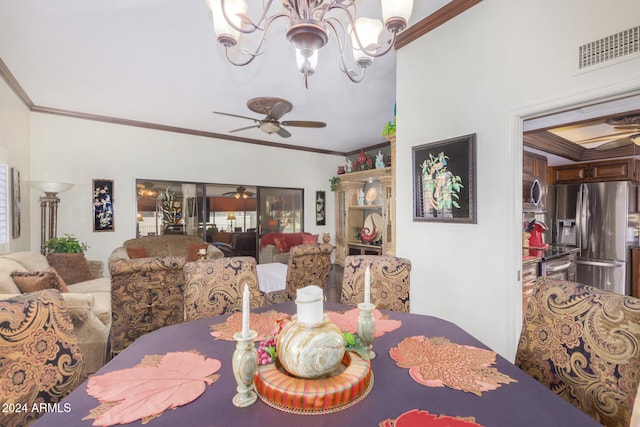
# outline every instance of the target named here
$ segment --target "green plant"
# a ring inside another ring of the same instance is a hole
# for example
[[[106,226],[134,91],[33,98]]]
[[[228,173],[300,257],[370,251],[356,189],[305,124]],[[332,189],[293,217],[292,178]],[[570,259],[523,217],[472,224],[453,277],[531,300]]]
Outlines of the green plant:
[[[335,191],[340,182],[340,178],[336,176],[333,176],[329,181],[330,183],[330,187],[331,191]]]
[[[44,246],[48,254],[49,253],[84,253],[89,247],[85,242],[80,243],[77,238],[72,235],[66,234],[63,236],[65,237],[53,238],[45,242]]]

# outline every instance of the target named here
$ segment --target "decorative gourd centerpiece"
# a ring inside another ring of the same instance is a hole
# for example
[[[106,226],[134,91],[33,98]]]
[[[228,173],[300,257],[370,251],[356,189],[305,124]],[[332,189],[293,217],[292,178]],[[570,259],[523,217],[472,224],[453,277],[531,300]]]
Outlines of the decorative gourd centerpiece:
[[[291,322],[287,323],[277,337],[278,359],[285,370],[298,378],[318,378],[335,371],[342,362],[345,351],[345,343],[342,331],[335,325],[323,311],[323,293],[320,287],[313,285],[298,289],[296,302],[297,306],[297,315],[294,315]]]
[[[369,359],[347,350],[343,332],[330,319],[323,311],[323,291],[318,286],[312,285],[298,290],[296,299],[297,313],[280,331],[276,338],[277,362],[259,366],[254,382],[255,391],[266,404],[283,411],[304,414],[319,414],[333,412],[347,408],[357,403],[367,396],[373,384],[373,376]]]

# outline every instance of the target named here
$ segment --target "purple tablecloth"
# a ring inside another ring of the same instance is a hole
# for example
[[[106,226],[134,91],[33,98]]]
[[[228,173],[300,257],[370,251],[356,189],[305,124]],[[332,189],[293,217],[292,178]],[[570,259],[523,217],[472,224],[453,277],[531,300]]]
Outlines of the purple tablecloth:
[[[134,366],[146,355],[195,349],[203,355],[221,360],[220,380],[209,386],[204,394],[186,406],[167,411],[158,418],[152,420],[145,426],[219,426],[263,427],[268,426],[338,426],[342,425],[375,426],[389,418],[394,419],[410,409],[422,409],[434,414],[475,418],[476,422],[486,427],[569,426],[587,427],[600,425],[498,355],[496,369],[518,381],[486,392],[479,396],[448,388],[436,388],[426,387],[412,380],[407,369],[399,368],[389,355],[389,349],[397,345],[403,338],[418,335],[430,337],[443,336],[456,343],[486,348],[482,343],[452,323],[428,316],[382,311],[393,319],[402,320],[402,327],[376,339],[374,346],[377,356],[372,362],[374,385],[368,396],[358,404],[335,413],[320,415],[300,415],[288,413],[270,407],[259,399],[254,405],[246,408],[235,408],[231,402],[237,388],[230,363],[236,342],[217,340],[211,337],[209,325],[222,322],[226,317],[204,319],[162,328],[140,338],[98,372],[99,374]],[[65,399],[60,412],[47,413],[33,425],[41,427],[64,426],[90,426],[93,420],[81,421],[99,402],[86,394],[86,382]],[[264,307],[289,313],[295,313],[295,303]],[[326,303],[325,310],[345,310],[353,307]],[[142,425],[139,421],[130,425]]]

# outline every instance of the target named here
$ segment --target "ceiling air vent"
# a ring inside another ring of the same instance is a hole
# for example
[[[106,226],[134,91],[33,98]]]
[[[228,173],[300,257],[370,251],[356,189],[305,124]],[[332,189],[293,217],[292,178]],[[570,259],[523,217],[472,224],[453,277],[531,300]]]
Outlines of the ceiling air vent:
[[[608,61],[627,55],[640,52],[640,25],[583,45],[579,47],[579,68],[581,69]]]

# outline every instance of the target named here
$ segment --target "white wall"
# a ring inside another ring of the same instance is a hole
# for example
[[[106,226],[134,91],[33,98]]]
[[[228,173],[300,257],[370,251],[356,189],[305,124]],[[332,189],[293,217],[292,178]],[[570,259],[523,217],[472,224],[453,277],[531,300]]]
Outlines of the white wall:
[[[29,132],[30,114],[28,109],[10,89],[4,80],[0,78],[0,147],[7,151],[9,166],[15,168],[20,172],[21,182],[21,230],[20,237],[16,239],[11,239],[11,229],[9,230],[10,242],[10,250],[14,251],[29,250],[30,246],[30,207],[29,188],[27,183],[30,173],[30,159]],[[10,215],[9,220],[10,225],[12,220]]]
[[[639,25],[640,3],[636,0],[620,0],[604,2],[598,0],[532,1],[494,0],[482,2],[446,24],[399,50],[397,81],[397,254],[413,260],[411,302],[412,310],[445,318],[456,323],[508,358],[513,359],[519,333],[521,310],[520,282],[516,279],[520,264],[521,228],[521,118],[554,108],[583,103],[588,100],[640,89],[640,58],[587,72],[577,73],[578,45]],[[411,146],[469,134],[477,133],[477,225],[412,222]]]
[[[31,116],[32,180],[50,180],[75,183],[74,187],[67,192],[59,194],[61,200],[59,208],[58,235],[72,234],[89,245],[88,258],[106,261],[112,251],[126,240],[135,237],[136,215],[135,178],[305,188],[305,231],[316,233],[330,232],[333,240],[335,232],[334,212],[334,197],[330,190],[329,179],[344,160],[341,156],[327,155],[218,140],[201,137],[36,113]],[[92,211],[92,179],[114,179],[115,232],[93,232]],[[315,190],[327,191],[327,221],[325,226],[315,226]],[[35,251],[39,246],[39,208],[36,201],[39,195],[35,190],[32,194],[32,217],[37,219],[31,225],[31,246]]]

